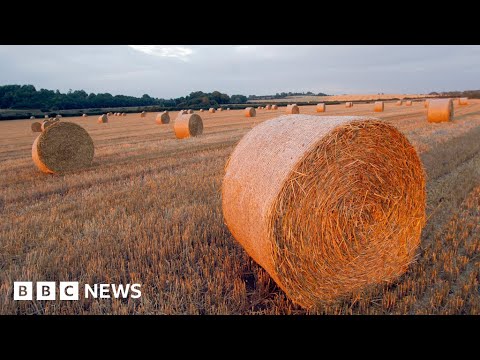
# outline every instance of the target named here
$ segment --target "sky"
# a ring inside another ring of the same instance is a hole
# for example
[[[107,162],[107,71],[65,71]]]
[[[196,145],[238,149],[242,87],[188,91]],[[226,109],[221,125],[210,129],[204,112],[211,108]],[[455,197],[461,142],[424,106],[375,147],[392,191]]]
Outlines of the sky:
[[[379,46],[353,45],[349,46],[315,45],[102,45],[0,45],[0,85],[13,84],[32,84],[37,88],[58,89],[62,92],[82,89],[89,93],[108,92],[115,95],[141,96],[145,94],[160,98],[173,98],[186,95],[193,91],[209,92],[216,90],[229,94],[258,95],[274,94],[278,92],[323,92],[329,94],[426,93],[434,91],[447,91],[480,89],[480,46],[453,45],[449,46],[403,46],[397,45]]]

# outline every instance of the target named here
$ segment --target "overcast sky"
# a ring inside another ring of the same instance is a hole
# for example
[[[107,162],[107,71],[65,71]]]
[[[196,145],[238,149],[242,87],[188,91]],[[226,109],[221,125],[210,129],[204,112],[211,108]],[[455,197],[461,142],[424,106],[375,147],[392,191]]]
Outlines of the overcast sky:
[[[34,84],[37,88],[58,89],[63,92],[82,89],[88,92],[108,92],[114,95],[120,94],[140,96],[146,93],[154,97],[169,98],[182,96],[197,90],[208,92],[216,90],[230,94],[258,95],[292,91],[324,92],[330,94],[359,93],[425,93],[436,91],[480,89],[480,46],[327,46],[219,45],[215,46],[163,45],[104,45],[40,46],[0,46],[0,85],[11,84]]]

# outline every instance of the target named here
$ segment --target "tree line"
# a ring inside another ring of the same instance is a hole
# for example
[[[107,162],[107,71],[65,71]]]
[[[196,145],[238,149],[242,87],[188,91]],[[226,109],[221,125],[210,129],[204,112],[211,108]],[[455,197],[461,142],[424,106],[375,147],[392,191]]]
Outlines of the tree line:
[[[123,95],[113,95],[109,93],[88,93],[83,90],[70,90],[66,93],[62,93],[58,90],[37,89],[32,85],[5,85],[0,87],[0,109],[40,109],[43,111],[50,111],[76,109],[99,108],[129,107],[140,106],[150,106],[192,108],[199,107],[215,107],[224,104],[242,104],[247,102],[247,97],[243,95],[229,95],[216,91],[209,93],[205,93],[201,91],[192,92],[188,96],[171,99],[154,98],[145,93],[142,97],[127,96]]]
[[[439,95],[443,97],[461,97],[476,98],[476,99],[480,98],[480,90],[467,90],[463,91],[459,91],[439,92],[432,92],[428,95]]]

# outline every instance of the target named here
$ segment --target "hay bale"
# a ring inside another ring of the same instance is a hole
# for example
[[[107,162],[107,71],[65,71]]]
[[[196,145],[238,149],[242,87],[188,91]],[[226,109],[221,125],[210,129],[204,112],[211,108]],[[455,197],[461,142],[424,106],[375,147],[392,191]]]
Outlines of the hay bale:
[[[427,118],[428,122],[432,122],[436,123],[441,122],[447,122],[452,121],[454,114],[454,108],[452,99],[438,99],[434,100],[430,100],[427,113]]]
[[[272,105],[272,110],[278,110],[278,106],[276,105]]]
[[[195,112],[191,109],[190,108],[187,112],[187,114],[192,114]]]
[[[464,97],[463,98],[459,98],[458,100],[458,104],[461,105],[468,105],[468,98]]]
[[[57,120],[58,119],[62,118],[62,115],[58,114],[56,116]]]
[[[229,111],[232,109],[228,108],[225,110]]]
[[[30,116],[30,119],[35,119],[35,116]]]
[[[42,132],[46,130],[47,128],[55,123],[54,121],[50,119],[51,120],[44,120],[41,125],[41,130]]]
[[[403,103],[402,100],[400,100],[396,102],[396,106],[402,106]]]
[[[347,108],[353,107],[353,102],[346,102],[345,105],[346,109]]]
[[[187,112],[184,110],[180,110],[179,113],[178,113],[176,118],[178,119],[179,117],[186,114]]]
[[[83,117],[88,117],[88,115],[84,113],[82,116]]]
[[[126,116],[126,113],[122,113],[122,116]]]
[[[222,205],[225,223],[234,237],[252,258],[266,270],[290,299],[306,308],[313,308],[322,303],[332,301],[375,284],[383,284],[403,274],[413,259],[425,221],[425,175],[418,155],[404,135],[391,125],[371,118],[294,115],[280,117],[259,124],[243,137],[234,150],[226,166],[222,187]]]
[[[44,115],[45,120],[46,119],[49,119],[49,115]]]
[[[145,118],[146,116],[146,115],[145,111],[142,111],[140,115],[142,117],[140,118]]]
[[[326,111],[326,107],[324,103],[321,103],[317,104],[316,108],[316,112],[324,112]]]
[[[429,106],[429,101],[431,100],[425,100],[424,103],[424,108],[428,108]]]
[[[92,139],[85,129],[75,123],[65,122],[60,122],[50,126],[37,137],[32,146],[32,157],[35,164],[42,172],[49,173],[58,173],[60,174],[85,168],[91,165],[94,154],[94,145]]]
[[[220,112],[223,111],[223,107],[222,109],[221,107],[216,110]]]
[[[252,107],[247,107],[245,110],[245,117],[254,117],[256,116],[256,112],[254,108]]]
[[[170,117],[168,113],[166,112],[162,113],[157,114],[156,119],[156,123],[159,125],[166,124],[170,123]]]
[[[105,114],[104,114],[100,116],[97,121],[99,123],[108,123],[108,116]]]
[[[180,139],[197,136],[203,134],[203,123],[202,119],[199,115],[195,114],[185,114],[175,119],[174,129],[176,137]]]
[[[108,111],[107,116],[112,116],[113,115],[110,111],[109,113]]]
[[[31,124],[31,128],[32,132],[42,132],[42,124],[39,122],[34,122]]]
[[[200,109],[199,112],[204,112],[204,109]]]
[[[267,110],[271,110],[271,105],[266,105],[265,109]]]
[[[258,106],[257,109],[258,110],[262,109],[262,107]]]
[[[405,106],[412,106],[412,101],[411,100],[407,100],[405,103]]]
[[[384,102],[382,101],[376,101],[374,104],[374,112],[383,112],[384,110]]]
[[[211,113],[215,113],[215,109],[214,108],[210,108],[209,111]]]
[[[286,109],[286,113],[289,114],[297,114],[301,113],[299,111],[299,107],[295,104],[291,104],[293,105],[288,105]]]

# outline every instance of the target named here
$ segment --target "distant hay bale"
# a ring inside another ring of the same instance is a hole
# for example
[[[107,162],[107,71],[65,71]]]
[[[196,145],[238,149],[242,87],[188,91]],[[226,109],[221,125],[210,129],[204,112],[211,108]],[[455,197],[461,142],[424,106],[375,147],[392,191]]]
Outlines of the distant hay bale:
[[[376,101],[374,105],[374,112],[383,112],[384,110],[384,102],[382,101]]]
[[[262,109],[262,107],[258,106],[257,109],[258,110]]]
[[[204,112],[204,109],[200,109],[199,112]]]
[[[252,107],[247,107],[245,110],[245,117],[254,117],[256,116],[256,112],[254,108]]]
[[[30,119],[35,119],[35,116],[30,116]]]
[[[175,134],[178,139],[181,139],[190,137],[194,137],[203,134],[203,122],[201,117],[197,114],[184,114],[179,117],[175,120],[174,129]]]
[[[187,114],[192,114],[195,112],[191,109],[190,108],[187,112]]]
[[[428,108],[429,106],[429,101],[431,100],[425,100],[424,103],[424,108]]]
[[[222,109],[221,107],[216,110],[220,112],[223,111],[223,107]]]
[[[272,110],[278,110],[278,106],[276,105],[272,105]]]
[[[353,107],[353,102],[346,102],[345,105],[346,109],[347,108]]]
[[[316,112],[325,112],[326,108],[325,104],[324,103],[321,103],[317,104],[316,108]]]
[[[97,121],[99,123],[108,123],[108,118],[106,114],[104,114],[100,116]]]
[[[88,117],[88,115],[84,113],[82,116],[83,117]]]
[[[372,285],[388,283],[404,273],[414,258],[425,221],[425,174],[416,151],[403,134],[390,124],[372,118],[293,115],[276,118],[257,125],[241,139],[228,160],[222,186],[222,206],[225,223],[233,236],[253,259],[266,270],[290,299],[306,308],[313,308],[364,289]]]
[[[44,115],[45,120],[46,119],[49,119],[49,115]]]
[[[147,116],[146,115],[145,111],[142,111],[140,115],[142,119],[143,118]]]
[[[126,113],[122,113],[122,116],[126,116]]]
[[[31,128],[32,132],[41,132],[42,130],[42,124],[39,122],[34,122],[31,124]]]
[[[468,105],[468,98],[464,97],[463,98],[459,98],[458,100],[458,104],[461,105]]]
[[[452,99],[438,99],[434,100],[430,100],[427,113],[427,118],[428,122],[438,123],[441,122],[447,122],[452,121],[454,114],[454,108]]]
[[[295,104],[291,104],[293,105],[288,105],[286,109],[286,113],[289,114],[297,114],[301,113],[299,111],[299,107]]]
[[[225,110],[229,111],[232,109],[228,108]]]
[[[176,118],[178,119],[179,117],[185,114],[187,114],[186,110],[180,110],[179,113],[178,113]]]
[[[35,164],[42,172],[49,173],[58,173],[60,174],[85,168],[91,165],[94,154],[94,145],[92,139],[85,129],[75,123],[65,122],[59,122],[52,125],[40,134],[34,142],[32,148],[32,157]]]
[[[165,113],[161,113],[157,114],[156,119],[156,123],[159,125],[166,124],[170,123],[170,117],[168,113],[164,112]]]
[[[109,112],[105,115],[110,116],[114,115],[110,112]]]
[[[46,130],[47,128],[55,123],[53,120],[44,120],[41,125],[41,130],[42,132]]]
[[[215,109],[214,108],[210,108],[209,111],[211,113],[215,113]]]
[[[271,105],[266,105],[265,109],[267,110],[271,110]]]
[[[404,101],[400,100],[396,102],[396,106],[402,106],[403,102]]]
[[[62,119],[62,115],[58,114],[57,113],[56,118],[60,119],[61,117]]]
[[[411,100],[407,100],[405,103],[405,106],[412,106],[412,101]]]

